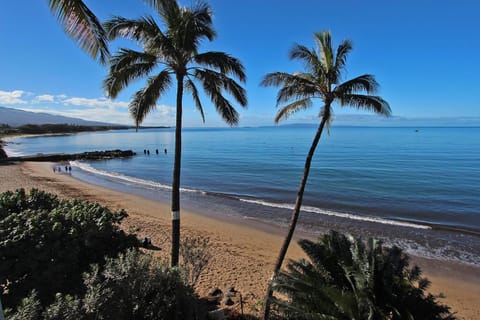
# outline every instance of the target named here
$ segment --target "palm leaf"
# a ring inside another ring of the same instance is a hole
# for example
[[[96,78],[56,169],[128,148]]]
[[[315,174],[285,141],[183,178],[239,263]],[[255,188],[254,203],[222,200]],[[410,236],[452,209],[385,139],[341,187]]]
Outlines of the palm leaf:
[[[243,66],[239,60],[223,52],[208,52],[204,53],[195,55],[194,59],[196,63],[203,66],[212,67],[219,70],[223,74],[227,75],[231,74],[238,78],[242,82],[246,82],[246,76],[245,71]]]
[[[365,74],[352,79],[345,82],[337,86],[334,90],[334,94],[340,97],[344,94],[350,94],[358,92],[365,92],[369,94],[373,94],[377,92],[379,85],[378,83],[373,75]]]
[[[275,123],[278,123],[283,120],[286,119],[296,112],[303,110],[305,110],[312,106],[312,102],[310,98],[306,98],[306,99],[299,100],[282,107],[277,113],[275,117]]]
[[[88,7],[80,0],[49,0],[50,9],[60,23],[62,24],[65,31],[71,38],[75,40],[82,49],[88,53],[96,60],[97,56],[103,65],[107,62],[109,55],[107,40],[105,32],[101,24],[98,19]]]
[[[153,38],[163,34],[153,18],[150,16],[144,17],[137,19],[129,19],[119,16],[115,16],[104,23],[103,25],[109,39],[114,40],[120,37],[131,39],[137,41],[147,38]]]
[[[157,75],[148,79],[148,82],[146,87],[140,90],[135,93],[131,102],[129,105],[129,110],[131,115],[135,122],[137,128],[143,121],[148,114],[155,109],[158,98],[168,89],[171,84],[171,78],[169,73],[167,70],[163,70]]]
[[[331,40],[331,35],[329,31],[322,31],[324,32],[314,34],[320,54],[321,58],[321,62],[325,69],[328,74],[333,67],[334,57]]]
[[[232,126],[237,125],[239,120],[239,117],[238,113],[227,99],[222,95],[221,91],[221,87],[223,84],[219,81],[218,77],[214,76],[214,72],[209,72],[205,70],[196,70],[195,76],[202,84],[205,91],[209,96],[217,111],[226,123]]]
[[[334,83],[338,83],[340,79],[341,73],[341,71],[345,68],[346,60],[350,51],[352,50],[352,45],[350,40],[344,40],[338,47],[335,59],[335,63],[333,69],[334,71],[335,69],[335,79]]]
[[[341,106],[351,106],[355,108],[365,110],[372,111],[380,115],[387,116],[391,116],[391,110],[388,103],[379,96],[375,96],[356,94],[346,94],[339,98]]]
[[[320,74],[326,74],[327,71],[325,70],[324,66],[321,62],[315,50],[311,50],[306,47],[302,45],[296,44],[290,51],[289,56],[291,60],[295,59],[300,60],[304,62],[307,69],[313,74],[319,75]]]
[[[131,81],[132,81],[146,75],[152,71],[156,64],[156,57],[152,55],[145,53],[127,49],[120,49],[119,53],[113,56],[110,61],[110,69],[108,74],[103,83],[103,87],[108,96],[112,98],[116,98],[120,91],[129,85]]]
[[[189,79],[187,79],[185,84],[185,88],[186,90],[191,92],[192,93],[192,97],[194,101],[196,106],[200,113],[202,118],[202,120],[205,124],[205,117],[202,105],[200,100],[198,91],[193,81]]]

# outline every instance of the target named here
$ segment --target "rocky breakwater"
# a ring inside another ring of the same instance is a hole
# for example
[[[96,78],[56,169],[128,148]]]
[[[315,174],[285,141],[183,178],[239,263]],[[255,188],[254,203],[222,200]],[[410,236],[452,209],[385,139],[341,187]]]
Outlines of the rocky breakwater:
[[[113,150],[97,151],[87,152],[72,154],[40,154],[28,156],[13,157],[9,157],[3,160],[12,161],[21,161],[54,162],[66,161],[81,160],[104,160],[109,159],[131,157],[137,154],[131,150],[120,150]]]

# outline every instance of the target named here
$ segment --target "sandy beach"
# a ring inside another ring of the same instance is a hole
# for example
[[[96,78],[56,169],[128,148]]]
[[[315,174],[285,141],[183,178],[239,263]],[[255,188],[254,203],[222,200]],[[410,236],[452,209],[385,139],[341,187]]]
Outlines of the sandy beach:
[[[182,210],[182,237],[193,236],[204,236],[210,239],[212,258],[206,270],[202,275],[196,288],[199,295],[204,296],[213,288],[218,287],[222,289],[233,287],[241,292],[246,305],[245,312],[254,313],[258,309],[266,288],[267,280],[270,276],[285,230],[270,229],[266,226],[256,226],[243,220],[226,217],[222,219],[214,218]],[[170,215],[169,205],[137,196],[91,185],[75,179],[67,174],[53,172],[51,163],[24,163],[18,164],[0,165],[0,192],[21,188],[36,188],[55,193],[62,197],[69,198],[73,197],[98,202],[115,210],[124,208],[130,216],[122,223],[122,228],[135,233],[140,237],[150,236],[154,245],[162,249],[153,253],[168,256],[170,252]],[[428,259],[420,257],[412,257],[413,261],[421,267],[427,277],[432,281],[431,292],[435,294],[443,293],[447,298],[441,300],[450,306],[460,319],[480,319],[480,267],[445,261]],[[300,249],[295,242],[290,248],[288,254],[289,259],[303,256]]]

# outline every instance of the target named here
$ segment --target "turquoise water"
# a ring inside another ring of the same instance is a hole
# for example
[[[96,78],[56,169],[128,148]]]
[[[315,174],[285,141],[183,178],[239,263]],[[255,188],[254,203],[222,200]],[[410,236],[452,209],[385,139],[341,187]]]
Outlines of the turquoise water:
[[[304,199],[304,229],[315,228],[328,217],[335,219],[375,223],[381,226],[405,226],[423,233],[443,229],[456,230],[457,234],[480,234],[480,128],[397,128],[333,127],[329,135],[325,132],[316,151]],[[182,186],[184,190],[182,197],[186,206],[193,209],[206,208],[224,214],[237,214],[254,219],[287,223],[290,208],[294,201],[308,150],[316,128],[311,126],[282,126],[278,127],[246,128],[183,129]],[[65,153],[112,149],[132,149],[138,154],[130,159],[74,163],[74,174],[81,179],[131,192],[135,192],[168,201],[172,173],[174,142],[173,129],[151,129],[138,132],[128,130],[77,134],[68,136],[24,138],[12,139],[7,149],[8,154]],[[144,155],[144,149],[149,149],[150,155]]]

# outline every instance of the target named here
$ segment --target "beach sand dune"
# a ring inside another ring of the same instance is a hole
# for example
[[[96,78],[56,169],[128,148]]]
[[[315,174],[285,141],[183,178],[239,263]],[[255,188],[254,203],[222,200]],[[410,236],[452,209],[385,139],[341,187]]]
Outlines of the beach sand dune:
[[[217,287],[223,290],[232,287],[241,292],[245,305],[244,309],[248,314],[260,309],[259,304],[262,300],[279,249],[283,239],[281,235],[285,230],[268,230],[267,226],[257,229],[250,223],[227,216],[221,220],[182,210],[182,237],[190,237],[201,236],[209,238],[212,257],[207,269],[199,279],[196,289],[200,296],[204,296],[213,288]],[[51,192],[66,198],[77,198],[98,202],[115,210],[124,208],[130,216],[122,223],[122,228],[135,233],[142,237],[151,237],[153,244],[161,249],[152,251],[157,255],[168,257],[170,253],[170,205],[88,184],[73,178],[66,174],[53,173],[52,164],[46,163],[21,163],[23,164],[0,165],[0,192],[22,188],[36,188]],[[480,267],[472,266],[446,261],[428,259],[420,257],[411,257],[423,270],[426,276],[432,281],[431,292],[435,294],[443,293],[447,298],[441,300],[452,308],[460,319],[480,319]],[[288,258],[297,258],[303,256],[300,249],[295,242],[288,251]]]

